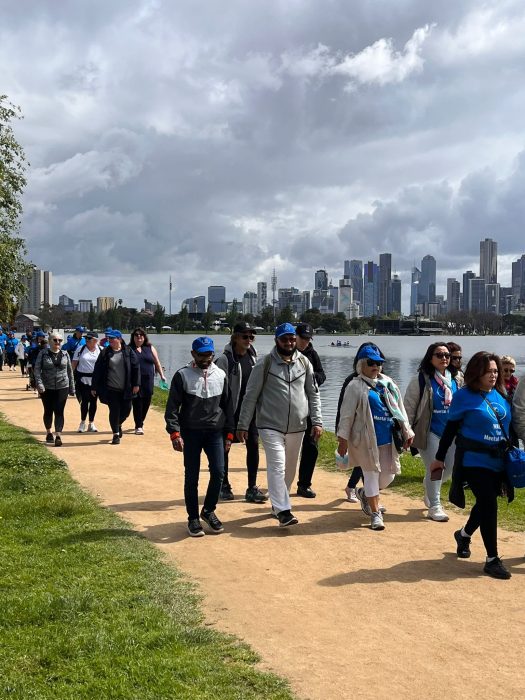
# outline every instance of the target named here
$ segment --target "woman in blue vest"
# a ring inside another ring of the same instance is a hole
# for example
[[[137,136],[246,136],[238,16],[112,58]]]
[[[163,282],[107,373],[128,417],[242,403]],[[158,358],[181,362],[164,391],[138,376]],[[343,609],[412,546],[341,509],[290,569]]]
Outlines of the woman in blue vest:
[[[154,388],[154,376],[156,371],[159,375],[161,380],[165,381],[164,373],[156,350],[149,340],[146,332],[143,328],[139,327],[132,332],[129,345],[135,352],[139,360],[141,381],[140,390],[138,394],[133,401],[133,413],[135,424],[135,435],[144,435],[144,422],[150,406]]]
[[[451,499],[455,504],[464,507],[464,498],[458,498],[456,485],[467,482],[475,498],[475,503],[465,526],[454,533],[458,557],[468,559],[471,555],[470,546],[471,538],[479,527],[487,555],[483,573],[498,579],[509,579],[511,575],[499,557],[497,542],[497,497],[501,494],[504,483],[511,501],[512,495],[506,485],[504,450],[511,422],[511,407],[506,397],[500,359],[497,355],[481,350],[471,358],[465,370],[465,385],[455,393],[449,410],[448,421],[440,441],[435,459],[430,466],[430,472],[443,470],[447,452],[455,437],[456,441],[456,451]]]

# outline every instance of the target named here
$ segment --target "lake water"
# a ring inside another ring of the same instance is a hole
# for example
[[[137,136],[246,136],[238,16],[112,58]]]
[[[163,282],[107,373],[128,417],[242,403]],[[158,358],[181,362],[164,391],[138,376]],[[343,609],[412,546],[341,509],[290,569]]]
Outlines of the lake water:
[[[337,340],[351,343],[346,347],[331,347],[334,336],[315,336],[313,342],[323,364],[327,378],[321,389],[322,411],[326,429],[333,430],[340,388],[345,378],[352,370],[352,364],[357,349],[363,342],[372,341],[376,343],[387,359],[384,368],[385,373],[392,377],[404,392],[408,383],[415,372],[429,344],[442,340],[443,336],[429,336],[425,337],[409,336],[337,336]],[[517,363],[517,376],[525,375],[525,336],[468,336],[444,338],[444,342],[452,340],[462,346],[463,368],[471,355],[480,350],[487,350],[501,355],[508,354],[514,357]],[[169,382],[175,372],[190,360],[190,347],[194,336],[173,334],[163,335],[152,334],[149,339],[157,349]],[[257,336],[254,344],[260,356],[266,354],[274,345],[274,338],[269,335]],[[213,336],[217,353],[221,352],[229,340],[228,335]]]

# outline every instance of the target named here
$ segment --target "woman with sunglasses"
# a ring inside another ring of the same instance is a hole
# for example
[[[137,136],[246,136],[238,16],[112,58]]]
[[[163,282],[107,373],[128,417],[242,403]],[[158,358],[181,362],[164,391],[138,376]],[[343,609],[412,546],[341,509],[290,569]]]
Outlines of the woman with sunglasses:
[[[463,380],[462,363],[462,350],[461,346],[456,343],[452,341],[448,341],[446,345],[450,354],[450,363],[448,368],[453,376],[454,377],[460,376]]]
[[[498,579],[508,579],[512,576],[498,556],[497,535],[497,497],[501,494],[504,483],[509,500],[513,500],[513,489],[506,484],[504,452],[500,447],[506,442],[511,422],[511,407],[506,396],[501,370],[500,358],[491,352],[479,351],[469,360],[465,373],[465,386],[455,393],[449,412],[447,424],[440,440],[435,460],[430,465],[431,472],[443,470],[447,453],[455,437],[456,443],[456,454],[450,500],[460,508],[466,507],[462,483],[467,482],[475,498],[475,503],[465,526],[454,533],[458,558],[469,558],[471,538],[479,527],[487,555],[483,573]]]
[[[51,333],[49,337],[49,347],[42,349],[37,356],[34,367],[34,375],[36,386],[44,407],[43,421],[47,432],[46,443],[53,444],[57,447],[62,446],[61,434],[64,426],[64,410],[68,395],[75,396],[74,377],[69,354],[61,349],[62,337],[56,333]],[[55,427],[55,437],[52,432],[53,418]]]
[[[458,374],[454,375],[449,368],[451,354],[445,343],[436,342],[430,345],[420,363],[417,374],[408,385],[404,399],[408,416],[415,433],[413,447],[418,450],[425,465],[424,490],[424,503],[428,509],[427,518],[439,522],[445,522],[450,519],[441,504],[441,484],[451,478],[454,461],[454,445],[449,452],[441,478],[436,479],[437,473],[431,479],[430,466],[434,459],[438,445],[446,424],[453,395],[463,383],[463,377]]]
[[[145,419],[149,410],[154,389],[154,380],[155,372],[160,376],[161,381],[166,381],[162,366],[160,362],[156,348],[152,345],[144,328],[139,327],[134,329],[131,335],[129,345],[135,352],[139,360],[141,381],[140,390],[133,400],[133,414],[135,425],[135,435],[142,435],[145,433],[143,428]]]
[[[338,442],[338,452],[342,457],[348,452],[350,467],[360,466],[363,472],[364,487],[356,490],[363,512],[370,517],[372,530],[383,530],[385,526],[379,504],[379,492],[390,484],[401,470],[398,452],[394,440],[394,432],[395,422],[401,428],[403,448],[408,448],[412,442],[414,434],[411,429],[400,391],[392,379],[382,373],[384,357],[377,347],[366,345],[358,351],[356,367],[357,377],[348,383],[341,405],[337,432]]]

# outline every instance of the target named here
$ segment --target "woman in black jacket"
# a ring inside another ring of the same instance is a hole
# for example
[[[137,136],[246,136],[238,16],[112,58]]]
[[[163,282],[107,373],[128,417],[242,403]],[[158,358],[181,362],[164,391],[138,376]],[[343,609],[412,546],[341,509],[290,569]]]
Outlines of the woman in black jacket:
[[[99,397],[100,401],[107,404],[109,408],[109,421],[113,433],[112,444],[119,444],[122,436],[122,425],[131,412],[133,398],[140,391],[140,368],[139,361],[134,351],[123,342],[121,332],[117,330],[111,330],[105,334],[109,341],[109,346],[102,351],[98,358],[94,369],[92,381],[92,394]]]

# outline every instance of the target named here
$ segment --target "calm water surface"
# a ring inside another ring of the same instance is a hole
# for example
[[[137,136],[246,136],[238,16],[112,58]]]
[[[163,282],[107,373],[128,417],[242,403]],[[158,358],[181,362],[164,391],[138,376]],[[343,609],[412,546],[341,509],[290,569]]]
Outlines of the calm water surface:
[[[338,336],[339,341],[351,343],[346,347],[331,347],[333,336],[316,336],[313,342],[323,364],[327,377],[326,381],[321,388],[322,411],[326,429],[333,430],[338,399],[340,388],[345,378],[352,370],[352,365],[356,350],[363,342],[372,341],[376,343],[387,359],[384,368],[385,373],[391,376],[398,384],[403,392],[411,378],[415,373],[428,345],[434,342],[453,340],[463,347],[463,369],[471,355],[480,350],[494,351],[498,354],[511,354],[517,362],[517,376],[525,375],[525,336],[476,336],[443,338],[443,336],[413,337],[387,336]],[[150,339],[157,349],[169,383],[174,373],[191,359],[190,352],[191,343],[194,336],[173,334],[163,335],[151,334]],[[274,337],[267,335],[257,336],[254,344],[260,355],[266,354],[274,345]],[[217,353],[221,352],[230,339],[227,335],[213,336]]]

